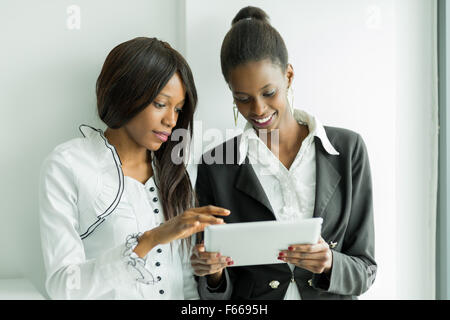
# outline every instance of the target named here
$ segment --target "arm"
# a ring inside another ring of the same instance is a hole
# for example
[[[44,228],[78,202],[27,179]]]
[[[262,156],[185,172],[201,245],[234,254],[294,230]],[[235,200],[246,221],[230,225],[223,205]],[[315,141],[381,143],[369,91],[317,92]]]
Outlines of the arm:
[[[320,289],[333,293],[344,295],[360,295],[367,291],[375,280],[377,266],[374,257],[374,237],[373,204],[372,185],[369,161],[366,148],[362,138],[358,135],[356,146],[352,156],[352,206],[342,248],[342,252],[332,250],[332,258],[333,264],[329,278],[323,274],[316,274],[313,278],[313,286]]]
[[[226,267],[224,270],[218,272],[217,274],[199,277],[198,288],[199,294],[202,299],[225,300],[230,299],[233,286],[228,275]],[[214,197],[212,192],[206,165],[202,162],[198,167],[197,179],[195,188],[198,200],[201,206],[215,203]]]
[[[46,287],[50,297],[58,299],[94,299],[102,296],[115,288],[134,285],[136,281],[147,284],[153,284],[155,280],[149,270],[145,268],[146,258],[155,253],[151,250],[158,244],[164,244],[177,239],[188,237],[195,233],[203,230],[206,225],[218,223],[223,223],[222,219],[215,218],[214,215],[228,215],[227,210],[213,207],[196,208],[188,209],[182,214],[153,229],[147,231],[138,238],[135,234],[128,236],[122,244],[110,249],[91,259],[86,259],[84,246],[78,231],[79,222],[78,193],[73,171],[62,154],[52,154],[44,163],[41,170],[39,196],[41,237],[44,261],[47,274]]]
[[[126,245],[126,238],[123,244],[106,251],[94,259],[86,259],[83,243],[78,232],[78,197],[73,172],[65,158],[60,154],[53,154],[45,160],[41,170],[39,190],[40,226],[43,256],[46,272],[46,287],[50,297],[56,299],[94,299],[102,296],[116,287],[135,283],[138,278],[145,277],[141,280],[147,282],[149,274],[142,274],[133,264],[141,266],[136,257],[131,254],[132,248]]]

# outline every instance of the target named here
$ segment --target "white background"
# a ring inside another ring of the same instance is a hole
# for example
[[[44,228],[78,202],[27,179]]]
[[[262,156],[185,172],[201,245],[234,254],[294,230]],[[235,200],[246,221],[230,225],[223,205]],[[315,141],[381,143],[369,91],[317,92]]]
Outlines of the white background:
[[[126,1],[17,1],[7,0],[0,3],[0,28],[2,43],[0,54],[0,111],[4,122],[0,129],[3,144],[1,162],[2,168],[0,214],[0,278],[27,277],[40,291],[44,293],[44,271],[41,254],[38,224],[37,195],[38,172],[43,159],[57,144],[79,135],[78,125],[82,123],[103,127],[96,118],[95,95],[95,82],[107,53],[116,45],[137,36],[154,36],[167,41],[185,55],[193,71],[199,94],[199,100],[194,145],[209,145],[200,134],[210,128],[219,128],[225,137],[225,130],[234,128],[231,95],[222,77],[219,58],[220,46],[234,16],[241,7],[251,4],[262,8],[270,15],[272,24],[284,37],[295,72],[294,88],[295,106],[314,114],[326,125],[344,127],[359,132],[366,142],[371,163],[375,202],[376,259],[379,266],[376,282],[363,299],[433,299],[435,295],[435,228],[437,141],[436,50],[436,5],[434,0],[346,0],[212,1],[202,0]],[[66,9],[70,5],[78,5],[81,10],[81,29],[68,30]],[[203,148],[197,148],[195,157],[199,156]],[[240,117],[239,127],[243,127],[245,121]],[[195,165],[189,168],[195,174]]]

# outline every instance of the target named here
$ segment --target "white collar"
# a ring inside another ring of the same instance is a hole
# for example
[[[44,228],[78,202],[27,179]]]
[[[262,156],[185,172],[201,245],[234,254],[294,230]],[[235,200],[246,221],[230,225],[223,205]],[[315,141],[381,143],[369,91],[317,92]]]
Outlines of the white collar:
[[[320,121],[315,117],[302,110],[294,109],[294,117],[296,121],[302,124],[307,124],[311,136],[316,136],[320,139],[325,150],[331,155],[339,155],[339,153],[332,145],[327,136],[324,128]],[[240,157],[239,160],[239,166],[243,163],[248,153],[248,143],[249,139],[259,139],[251,123],[247,121],[240,139],[239,152]]]
[[[122,166],[122,163],[115,147],[109,143],[102,130],[93,127],[88,125],[83,124],[78,127],[83,136],[94,143],[96,148],[96,153],[101,154],[100,159],[104,161],[109,165],[111,162],[111,158],[108,156],[112,154],[112,155],[118,165]],[[155,151],[151,151],[151,159],[152,159],[151,163],[155,178],[156,177],[157,171],[155,165],[156,158],[154,152]],[[107,155],[107,158],[102,156]]]

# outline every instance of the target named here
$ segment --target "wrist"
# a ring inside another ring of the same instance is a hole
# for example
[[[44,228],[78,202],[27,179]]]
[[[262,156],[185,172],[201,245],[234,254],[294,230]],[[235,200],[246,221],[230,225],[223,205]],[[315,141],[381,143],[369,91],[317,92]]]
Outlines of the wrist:
[[[149,230],[145,232],[144,232],[140,238],[138,240],[138,244],[133,251],[141,258],[145,257],[148,253],[150,251],[158,244],[156,240],[156,232],[153,230]]]
[[[333,264],[333,262],[332,258],[331,258],[328,265],[324,270],[323,273],[329,277],[331,273]]]
[[[206,276],[207,281],[207,285],[210,287],[217,287],[220,282],[222,278],[223,272],[223,270],[220,271],[216,273],[212,274]]]

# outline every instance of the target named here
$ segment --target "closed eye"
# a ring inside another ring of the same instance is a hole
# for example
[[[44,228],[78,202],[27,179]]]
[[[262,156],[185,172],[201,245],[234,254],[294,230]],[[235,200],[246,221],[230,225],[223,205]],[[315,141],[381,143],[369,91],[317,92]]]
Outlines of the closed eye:
[[[158,102],[153,102],[156,107],[159,108],[163,108],[166,106],[164,104],[156,103]]]
[[[249,102],[251,100],[248,98],[244,98],[234,97],[235,99],[236,100],[243,103]]]
[[[270,92],[266,93],[264,93],[263,96],[267,97],[271,97],[275,95],[276,91],[275,89]]]

